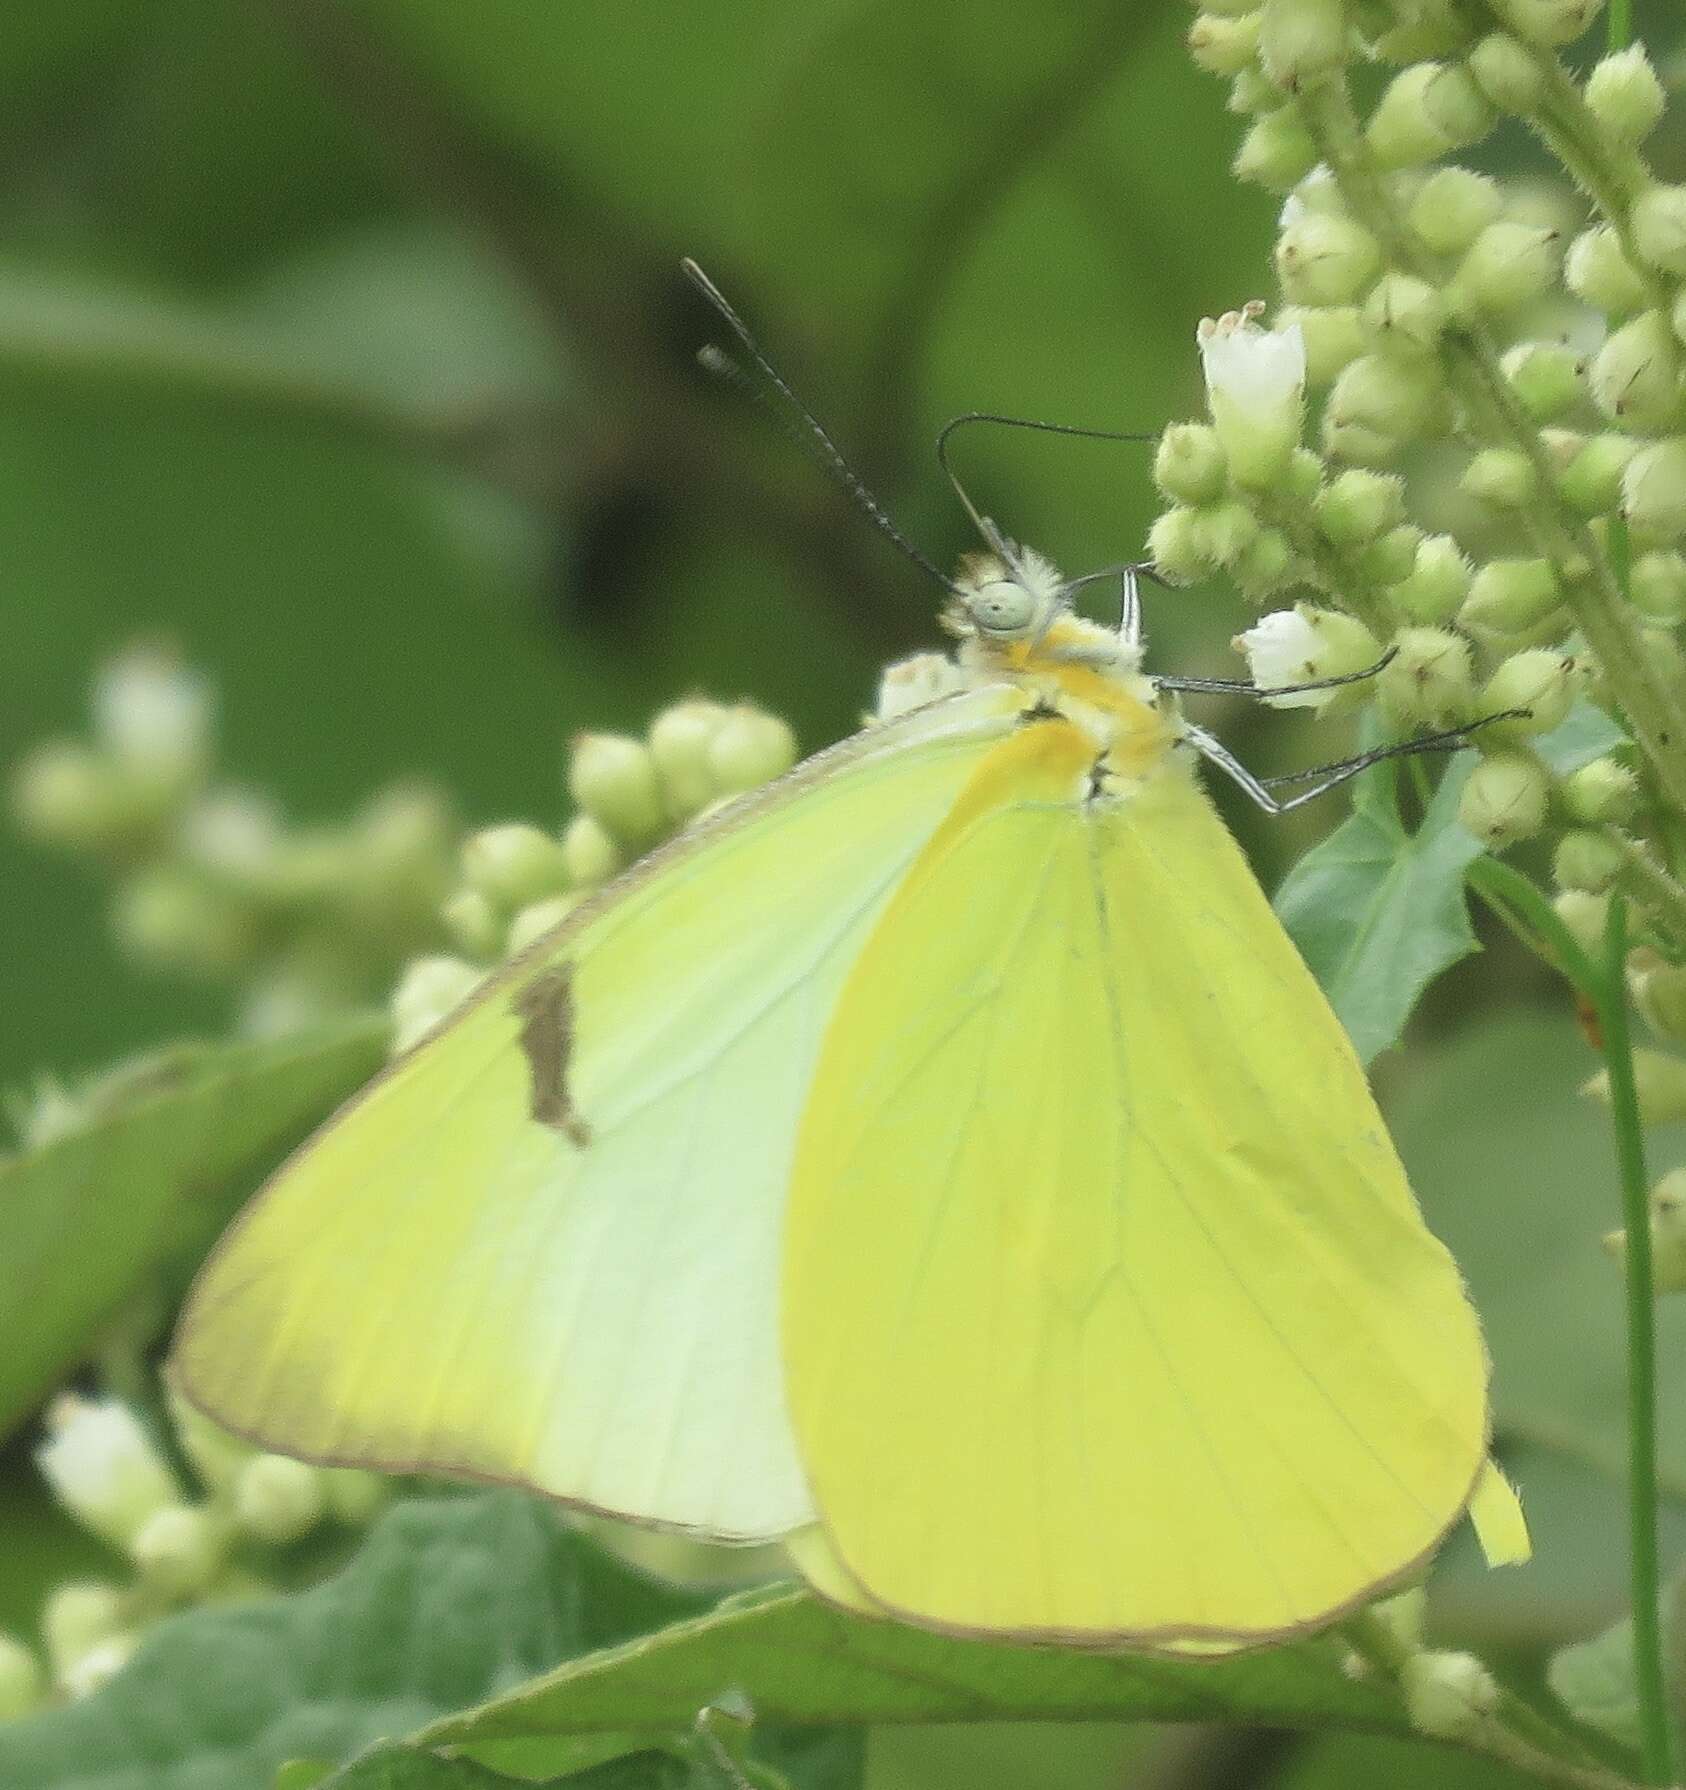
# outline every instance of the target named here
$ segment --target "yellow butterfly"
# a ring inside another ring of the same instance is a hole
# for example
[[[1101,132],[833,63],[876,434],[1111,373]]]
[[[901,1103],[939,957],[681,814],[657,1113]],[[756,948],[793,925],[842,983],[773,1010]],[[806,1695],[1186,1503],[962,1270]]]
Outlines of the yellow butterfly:
[[[1521,1510],[1489,1460],[1488,1359],[1455,1263],[1425,1227],[1348,1040],[1191,772],[1202,753],[1270,798],[1143,673],[1132,573],[1118,633],[1078,618],[1057,572],[983,523],[991,548],[952,582],[950,690],[863,731],[657,850],[512,962],[350,1103],[272,1179],[217,1247],[189,1297],[173,1357],[176,1382],[205,1412],[273,1448],[322,1461],[518,1482],[585,1509],[733,1543],[785,1539],[817,1589],[839,1602],[950,1632],[1219,1653],[1309,1632],[1416,1574],[1467,1509],[1493,1561],[1527,1557]]]

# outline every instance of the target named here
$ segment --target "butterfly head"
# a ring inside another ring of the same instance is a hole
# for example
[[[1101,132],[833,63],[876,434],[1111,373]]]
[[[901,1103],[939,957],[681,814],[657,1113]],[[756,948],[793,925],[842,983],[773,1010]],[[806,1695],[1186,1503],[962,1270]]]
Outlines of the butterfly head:
[[[1055,567],[1035,551],[1001,542],[1002,551],[984,551],[965,556],[951,587],[954,599],[945,615],[946,626],[963,638],[974,638],[986,644],[1003,645],[1038,642],[1070,607],[1068,588]]]

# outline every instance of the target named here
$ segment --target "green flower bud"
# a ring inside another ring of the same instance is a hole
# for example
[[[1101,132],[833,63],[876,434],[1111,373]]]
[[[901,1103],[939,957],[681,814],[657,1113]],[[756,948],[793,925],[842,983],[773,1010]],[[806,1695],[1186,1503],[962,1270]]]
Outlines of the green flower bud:
[[[1674,550],[1656,550],[1639,555],[1630,568],[1629,594],[1634,606],[1650,621],[1662,627],[1673,627],[1686,620],[1686,556]]]
[[[1403,70],[1388,86],[1367,124],[1365,135],[1372,154],[1383,166],[1397,167],[1428,162],[1478,141],[1492,128],[1495,112],[1467,69],[1456,63],[1422,62]]]
[[[1596,956],[1602,954],[1608,914],[1608,897],[1579,890],[1564,890],[1554,897],[1552,906],[1561,922],[1584,951]]]
[[[1556,232],[1505,218],[1484,228],[1466,253],[1456,275],[1458,294],[1478,311],[1496,316],[1514,312],[1546,295],[1557,277],[1559,242]]]
[[[1368,1613],[1386,1629],[1398,1645],[1408,1652],[1419,1651],[1423,1645],[1426,1613],[1426,1589],[1420,1584],[1369,1606]]]
[[[1370,284],[1381,267],[1381,251],[1374,237],[1358,223],[1345,216],[1308,212],[1296,217],[1280,234],[1274,252],[1275,266],[1284,296],[1291,303],[1315,306],[1343,305],[1354,301]]]
[[[1560,799],[1565,812],[1571,820],[1586,826],[1624,825],[1633,819],[1639,807],[1639,782],[1635,772],[1615,758],[1603,757],[1581,767],[1565,778],[1560,789]]]
[[[1260,55],[1266,74],[1284,89],[1295,90],[1304,79],[1339,68],[1347,56],[1346,0],[1264,0]]]
[[[233,1489],[233,1519],[241,1530],[255,1539],[278,1546],[300,1539],[322,1521],[326,1512],[326,1496],[320,1470],[301,1461],[274,1454],[258,1454],[241,1469]]]
[[[625,855],[616,840],[599,821],[589,814],[581,813],[572,819],[562,834],[562,847],[570,881],[575,887],[590,888],[610,879],[624,867]]]
[[[1475,573],[1468,596],[1459,615],[1464,626],[1501,638],[1520,635],[1548,617],[1561,604],[1561,592],[1550,563],[1542,558],[1491,560]]]
[[[1618,329],[1604,343],[1592,362],[1590,388],[1595,401],[1604,414],[1628,427],[1644,431],[1664,430],[1678,418],[1681,406],[1679,350],[1668,319],[1662,312],[1649,309]]]
[[[1686,343],[1686,291],[1682,291],[1671,306],[1671,320],[1675,335],[1682,343]]]
[[[1410,206],[1407,219],[1413,232],[1432,252],[1442,255],[1461,254],[1470,247],[1482,230],[1499,218],[1504,200],[1498,183],[1490,177],[1462,167],[1450,166],[1439,169],[1429,177]]]
[[[1621,505],[1624,473],[1640,445],[1633,438],[1606,432],[1589,439],[1559,476],[1558,488],[1565,500],[1582,515],[1590,517],[1612,513]]]
[[[353,1527],[365,1527],[392,1501],[395,1491],[395,1480],[383,1474],[355,1468],[319,1469],[319,1476],[324,1492],[328,1513],[332,1520]]]
[[[1625,861],[1621,846],[1607,831],[1591,828],[1577,828],[1565,832],[1556,845],[1553,860],[1553,877],[1559,888],[1598,894],[1609,889],[1621,872]]]
[[[568,771],[568,790],[578,807],[595,818],[616,840],[635,847],[646,845],[666,828],[666,810],[655,761],[642,741],[623,735],[585,732],[574,739]]]
[[[143,1583],[158,1594],[173,1599],[196,1598],[211,1584],[223,1561],[229,1537],[227,1525],[204,1506],[177,1504],[164,1507],[150,1516],[133,1539],[130,1550]]]
[[[1631,224],[1637,251],[1647,263],[1675,274],[1686,274],[1686,185],[1658,185],[1650,188],[1632,205]]]
[[[164,862],[130,877],[116,892],[111,915],[112,930],[121,949],[148,968],[197,975],[224,975],[247,960],[253,945],[251,918],[241,905],[200,878]]]
[[[1279,326],[1298,326],[1305,346],[1307,385],[1319,388],[1329,385],[1347,364],[1364,351],[1365,335],[1359,308],[1355,305],[1313,306],[1286,306],[1279,313]]]
[[[1399,613],[1411,621],[1432,625],[1453,619],[1469,593],[1473,574],[1470,562],[1450,535],[1428,536],[1418,543],[1412,568],[1406,577],[1391,587],[1387,598]]]
[[[1419,1732],[1436,1740],[1465,1740],[1482,1729],[1499,1703],[1499,1688],[1485,1666],[1475,1655],[1462,1652],[1420,1651],[1408,1656],[1399,1676],[1410,1724]]]
[[[1258,54],[1263,14],[1255,11],[1231,18],[1203,11],[1193,22],[1186,40],[1191,59],[1205,72],[1220,76],[1234,76],[1254,62]]]
[[[1403,521],[1406,489],[1402,477],[1360,469],[1342,471],[1319,492],[1312,507],[1315,521],[1323,536],[1338,547],[1355,548],[1368,544]]]
[[[1482,39],[1471,51],[1468,58],[1470,72],[1486,97],[1500,112],[1525,115],[1534,111],[1544,88],[1544,73],[1527,47],[1509,34],[1495,32]]]
[[[1328,215],[1351,216],[1338,180],[1326,165],[1318,164],[1298,183],[1284,203],[1279,219],[1279,227],[1284,227],[1306,212],[1315,212]]]
[[[453,943],[469,957],[484,959],[497,955],[504,944],[505,924],[503,912],[476,888],[462,888],[452,894],[441,907],[441,920]]]
[[[1261,601],[1296,581],[1299,571],[1298,562],[1288,538],[1276,528],[1263,528],[1235,560],[1230,570],[1241,592],[1252,601]]]
[[[44,1676],[41,1665],[33,1651],[20,1640],[8,1633],[0,1630],[0,1723],[10,1722],[33,1712],[44,1702]]]
[[[1587,106],[1612,141],[1623,146],[1637,146],[1657,126],[1665,108],[1665,92],[1643,48],[1636,43],[1600,60],[1587,79],[1584,96]]]
[[[229,1489],[240,1466],[257,1451],[252,1444],[224,1429],[186,1400],[172,1387],[167,1387],[168,1408],[178,1443],[204,1485],[210,1490],[220,1492]]]
[[[1585,369],[1583,359],[1564,343],[1524,342],[1511,347],[1504,355],[1502,365],[1515,396],[1532,420],[1547,424],[1576,407],[1586,390]]]
[[[783,719],[742,703],[730,711],[708,747],[709,766],[717,789],[724,794],[735,794],[758,787],[789,770],[797,760],[797,744],[792,730]]]
[[[1208,424],[1182,423],[1169,426],[1161,437],[1155,453],[1153,477],[1160,491],[1172,501],[1196,504],[1213,502],[1224,493],[1228,468],[1216,431]]]
[[[92,1696],[111,1681],[127,1664],[139,1643],[139,1635],[132,1631],[124,1631],[99,1642],[67,1667],[59,1677],[59,1686],[70,1703]]]
[[[102,848],[125,831],[132,816],[116,775],[106,759],[74,740],[52,740],[30,751],[14,773],[10,794],[14,817],[25,834],[42,843],[81,850]]]
[[[1467,465],[1459,481],[1459,488],[1478,501],[1498,510],[1518,510],[1527,505],[1537,492],[1537,481],[1533,463],[1520,449],[1490,448],[1476,453]]]
[[[55,1587],[44,1601],[40,1621],[41,1637],[55,1681],[62,1685],[81,1658],[122,1631],[128,1615],[124,1596],[114,1585],[101,1581],[68,1581]]]
[[[1671,1123],[1686,1119],[1686,1060],[1656,1050],[1640,1048],[1632,1052],[1634,1077],[1642,1122],[1651,1126]],[[1581,1092],[1608,1106],[1610,1099],[1608,1071],[1600,1071],[1583,1084]],[[1602,949],[1602,932],[1587,942],[1587,949]],[[1589,896],[1602,906],[1606,899],[1601,896]]]
[[[1325,446],[1332,455],[1375,463],[1378,456],[1372,452],[1347,451],[1354,445],[1367,450],[1374,439],[1395,444],[1426,434],[1436,422],[1441,395],[1440,385],[1420,368],[1402,365],[1391,358],[1367,354],[1351,362],[1337,378],[1324,408],[1323,423]]]
[[[142,1526],[155,1511],[182,1500],[183,1492],[163,1457],[134,1413],[117,1399],[90,1400],[68,1392],[50,1404],[46,1416],[49,1438],[35,1452],[36,1464],[64,1508],[85,1527],[121,1549],[127,1549]]]
[[[1162,513],[1151,525],[1146,542],[1148,557],[1161,575],[1175,583],[1191,583],[1209,575],[1217,568],[1210,554],[1207,533],[1200,521],[1200,512],[1190,506],[1178,505]]]
[[[1641,447],[1627,465],[1622,480],[1623,509],[1630,523],[1665,541],[1686,536],[1686,437],[1675,437]]]
[[[1651,951],[1637,951],[1630,956],[1627,968],[1627,985],[1633,1001],[1647,1023],[1660,1036],[1675,1043],[1686,1037],[1686,965],[1670,964]],[[1675,1170],[1675,1177],[1682,1176],[1682,1170]]]
[[[1225,102],[1226,110],[1240,116],[1252,116],[1288,109],[1288,96],[1275,86],[1258,66],[1251,65],[1242,69],[1233,79]]]
[[[1324,462],[1319,454],[1309,448],[1298,448],[1291,457],[1283,486],[1284,495],[1296,505],[1305,506],[1313,502],[1321,488],[1324,476]]]
[[[507,823],[471,833],[461,847],[461,871],[467,885],[507,912],[564,891],[570,883],[566,859],[560,842],[536,827],[523,823]]]
[[[1259,524],[1252,511],[1239,500],[1230,499],[1219,503],[1201,507],[1193,512],[1204,558],[1210,563],[1227,568],[1233,566],[1257,537]]]
[[[1495,10],[1500,12],[1511,30],[1528,44],[1548,48],[1557,48],[1574,41],[1585,33],[1597,15],[1604,0],[1504,0]]]
[[[548,898],[521,908],[511,920],[504,946],[505,954],[510,957],[518,955],[530,945],[554,930],[580,902],[577,895],[562,895]]]
[[[1546,820],[1550,778],[1541,763],[1529,752],[1517,750],[1484,754],[1468,778],[1460,795],[1459,818],[1462,825],[1489,850],[1497,851],[1539,832]]]
[[[1473,669],[1469,644],[1457,634],[1443,629],[1415,627],[1400,630],[1393,640],[1394,656],[1378,675],[1375,686],[1383,706],[1393,718],[1409,725],[1438,726],[1462,720],[1469,714],[1473,695]]]
[[[1301,603],[1292,609],[1267,615],[1231,643],[1246,658],[1250,680],[1260,691],[1363,671],[1374,665],[1382,653],[1371,630],[1351,616]],[[1339,688],[1265,697],[1270,707],[1323,710],[1344,695]]]
[[[698,698],[674,704],[656,717],[649,730],[648,743],[664,793],[667,815],[674,821],[685,821],[719,795],[708,762],[708,749],[729,715],[725,706]]]
[[[1430,58],[1440,58],[1465,50],[1475,33],[1466,21],[1449,10],[1423,10],[1415,17],[1405,17],[1382,33],[1372,46],[1377,59],[1397,64],[1415,63]]]
[[[1644,308],[1649,301],[1649,289],[1644,278],[1626,258],[1616,231],[1603,223],[1582,231],[1571,242],[1564,264],[1564,280],[1573,294],[1589,305],[1613,317],[1625,316]]]
[[[458,828],[445,796],[426,785],[412,784],[386,790],[369,803],[355,821],[354,870],[367,897],[377,902],[415,898],[430,915],[444,897]]]
[[[1294,106],[1285,105],[1257,116],[1243,138],[1231,165],[1236,178],[1257,184],[1271,191],[1287,192],[1319,162],[1318,149]]]
[[[1199,9],[1209,15],[1226,18],[1238,18],[1256,11],[1260,0],[1204,0]]]
[[[1580,683],[1576,660],[1560,652],[1544,648],[1528,648],[1507,657],[1494,670],[1482,692],[1477,708],[1481,714],[1496,716],[1512,710],[1526,711],[1508,720],[1489,722],[1482,730],[1482,737],[1513,742],[1550,731],[1566,718]]]
[[[1414,524],[1401,523],[1361,550],[1359,557],[1359,568],[1365,579],[1374,584],[1393,585],[1404,580],[1414,568],[1417,551],[1424,538],[1423,531]]]
[[[148,647],[132,649],[101,669],[95,679],[92,704],[96,735],[119,767],[157,795],[161,806],[173,804],[201,781],[208,761],[212,710],[211,690],[203,678],[181,666],[173,654]]]
[[[1648,1227],[1650,1234],[1653,1291],[1658,1294],[1686,1290],[1686,1170],[1677,1169],[1659,1179],[1650,1193]],[[1606,1233],[1602,1240],[1607,1251],[1618,1261],[1625,1261],[1627,1240],[1625,1228]],[[1636,1003],[1644,1009],[1644,999],[1636,997]]]
[[[400,1055],[427,1034],[473,992],[483,977],[477,966],[454,957],[440,955],[417,958],[405,967],[390,999],[392,1026],[391,1055]]]
[[[1405,273],[1386,273],[1374,285],[1360,312],[1370,345],[1379,352],[1415,356],[1434,352],[1445,322],[1444,307],[1437,292],[1423,281]]]

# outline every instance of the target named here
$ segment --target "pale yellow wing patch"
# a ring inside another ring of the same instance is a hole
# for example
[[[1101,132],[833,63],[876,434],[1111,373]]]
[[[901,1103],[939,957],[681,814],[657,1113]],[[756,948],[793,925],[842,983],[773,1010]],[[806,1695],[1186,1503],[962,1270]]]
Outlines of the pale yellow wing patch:
[[[1048,722],[997,746],[901,887],[852,972],[825,1042],[799,1139],[789,1215],[783,1328],[793,1421],[831,1547],[871,1603],[936,1627],[1160,1647],[1252,1645],[1321,1625],[1416,1571],[1469,1500],[1487,1448],[1486,1364],[1475,1321],[1452,1261],[1423,1226],[1347,1040],[1203,796],[1170,769],[1123,801],[1084,805],[1091,751],[1072,727]]]

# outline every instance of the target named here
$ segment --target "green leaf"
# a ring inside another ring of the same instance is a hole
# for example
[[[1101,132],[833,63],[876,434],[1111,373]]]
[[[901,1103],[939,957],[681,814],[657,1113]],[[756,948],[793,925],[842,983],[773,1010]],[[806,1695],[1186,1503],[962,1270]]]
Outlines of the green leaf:
[[[1330,1723],[1383,1732],[1409,1731],[1396,1699],[1372,1683],[1355,1682],[1342,1671],[1339,1644],[1323,1640],[1212,1662],[1187,1663],[950,1638],[847,1616],[801,1591],[776,1589],[732,1598],[716,1611],[614,1650],[574,1662],[471,1711],[445,1718],[417,1737],[423,1745],[452,1747],[494,1768],[540,1775],[582,1734],[660,1735],[688,1725],[698,1710],[729,1687],[747,1696],[761,1721],[785,1724],[1097,1720],[1238,1720],[1290,1726]]]
[[[1562,1650],[1552,1660],[1547,1674],[1552,1690],[1579,1719],[1638,1752],[1641,1746],[1641,1725],[1634,1666],[1632,1616],[1627,1615],[1590,1640]],[[1665,1666],[1676,1753],[1686,1738],[1686,1618],[1686,1581],[1678,1576],[1659,1593]]]
[[[0,1434],[5,1432],[86,1353],[102,1325],[161,1266],[202,1251],[263,1174],[380,1064],[387,1027],[382,1017],[361,1015],[277,1042],[176,1046],[126,1065],[89,1098],[93,1109],[86,1125],[35,1150],[0,1162],[0,1337]]]
[[[1422,992],[1445,968],[1476,949],[1463,888],[1467,869],[1483,848],[1457,821],[1458,799],[1475,757],[1466,752],[1449,762],[1416,833],[1407,832],[1398,808],[1396,764],[1383,763],[1357,780],[1352,816],[1296,863],[1277,891],[1275,909],[1342,1020],[1361,1058],[1366,1061],[1396,1041]]]
[[[341,1575],[306,1592],[241,1607],[205,1607],[168,1619],[149,1634],[128,1667],[87,1700],[0,1728],[0,1783],[41,1790],[187,1790],[268,1784],[281,1767],[296,1760],[347,1760],[379,1740],[399,1736],[455,1709],[508,1690],[562,1660],[620,1640],[697,1608],[701,1600],[660,1587],[591,1547],[542,1501],[511,1490],[401,1503],[388,1512]],[[676,1723],[688,1728],[695,1706]]]

